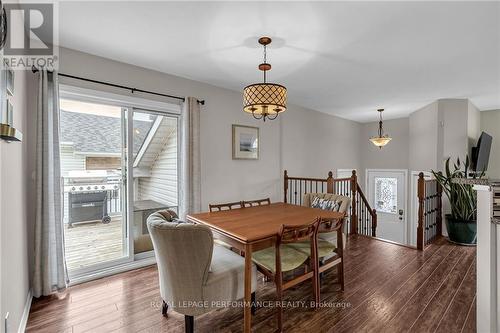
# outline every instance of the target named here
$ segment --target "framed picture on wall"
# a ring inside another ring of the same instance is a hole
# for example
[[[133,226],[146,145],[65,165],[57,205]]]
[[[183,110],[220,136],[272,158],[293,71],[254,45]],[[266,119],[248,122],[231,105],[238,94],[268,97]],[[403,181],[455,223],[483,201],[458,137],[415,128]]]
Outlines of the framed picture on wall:
[[[255,160],[259,158],[259,128],[257,127],[238,125],[232,124],[232,159],[251,159]]]

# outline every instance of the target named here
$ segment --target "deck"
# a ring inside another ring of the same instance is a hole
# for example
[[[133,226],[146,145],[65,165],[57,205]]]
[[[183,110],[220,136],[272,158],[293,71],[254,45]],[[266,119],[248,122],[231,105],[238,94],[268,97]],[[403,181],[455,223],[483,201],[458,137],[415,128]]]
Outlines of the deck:
[[[347,243],[345,262],[345,291],[341,292],[335,281],[335,269],[325,273],[321,289],[322,308],[318,309],[307,307],[286,308],[284,312],[284,332],[295,332],[475,332],[476,323],[475,310],[476,277],[475,248],[456,246],[441,238],[422,252],[409,248],[361,236],[351,236]],[[56,296],[47,297],[33,302],[27,326],[28,332],[179,332],[184,332],[184,321],[182,315],[169,311],[168,319],[161,316],[157,266],[145,268],[109,277],[75,286]],[[211,312],[195,319],[195,332],[242,332],[243,313],[241,308],[229,308]],[[252,322],[254,332],[272,332],[277,328],[273,308],[259,308]],[[312,289],[309,282],[297,286],[285,292],[285,301],[304,301],[307,305],[312,299]],[[256,301],[273,300],[275,293],[274,283],[259,281]]]
[[[69,271],[121,258],[124,254],[123,247],[123,225],[121,217],[113,217],[109,224],[102,224],[101,222],[80,224],[75,224],[72,228],[65,224],[65,250],[67,267]]]

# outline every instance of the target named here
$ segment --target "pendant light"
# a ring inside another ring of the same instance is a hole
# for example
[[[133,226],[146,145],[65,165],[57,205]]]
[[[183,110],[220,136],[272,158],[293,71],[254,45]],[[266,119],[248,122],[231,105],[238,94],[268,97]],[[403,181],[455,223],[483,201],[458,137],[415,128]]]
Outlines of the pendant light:
[[[270,37],[262,37],[257,41],[264,47],[264,62],[258,65],[259,70],[263,71],[263,83],[252,84],[244,88],[243,93],[243,111],[252,114],[255,119],[261,119],[266,120],[266,118],[272,120],[276,119],[278,115],[286,110],[287,94],[287,88],[278,84],[266,82],[266,72],[271,69],[271,64],[267,63],[267,47],[272,41]]]
[[[377,111],[378,111],[380,116],[379,125],[378,136],[371,137],[370,140],[373,144],[381,149],[383,147],[389,143],[392,139],[391,137],[390,137],[386,134],[384,134],[383,127],[382,113],[385,109],[378,109]]]

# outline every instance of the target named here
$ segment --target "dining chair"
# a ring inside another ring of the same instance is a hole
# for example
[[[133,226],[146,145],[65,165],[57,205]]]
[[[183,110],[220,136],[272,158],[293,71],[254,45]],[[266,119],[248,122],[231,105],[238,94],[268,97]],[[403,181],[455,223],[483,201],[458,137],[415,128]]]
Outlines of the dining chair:
[[[237,202],[235,202],[216,204],[209,204],[209,211],[212,212],[222,211],[229,210],[244,208],[242,200]],[[230,245],[223,241],[219,239],[214,239],[215,243],[224,247],[230,250],[239,254],[239,255],[243,255],[243,251],[234,248]]]
[[[284,291],[300,283],[311,279],[313,287],[314,298],[315,302],[319,301],[318,271],[317,267],[318,263],[316,256],[317,250],[316,245],[318,220],[309,224],[301,225],[282,225],[274,246],[253,253],[252,258],[260,272],[275,282],[277,295],[277,316],[278,328],[281,333],[283,326],[283,310],[281,305]],[[291,244],[303,241],[308,241],[312,260],[308,261],[309,255],[290,246]],[[306,266],[303,274],[299,275],[295,275],[292,279],[284,281],[283,274],[294,270],[303,265],[310,265],[310,267]]]
[[[245,207],[250,207],[266,205],[270,205],[271,203],[270,198],[267,198],[263,199],[259,199],[255,200],[245,201],[242,202],[244,208]]]
[[[321,282],[320,278],[320,274],[333,267],[337,266],[338,281],[340,284],[342,292],[344,289],[344,271],[343,244],[342,229],[344,222],[344,218],[340,219],[336,218],[317,218],[318,228],[316,242],[317,251],[315,255],[311,250],[310,240],[307,240],[290,244],[289,246],[303,253],[309,257],[314,261],[316,256],[318,275],[318,289],[317,291],[318,303],[320,299],[320,286]],[[336,244],[330,242],[320,238],[320,235],[326,233],[337,233]]]
[[[177,221],[168,221],[163,214],[157,212],[149,216],[147,220],[147,226],[151,236],[158,267],[160,290],[162,301],[162,314],[166,317],[169,306],[175,311],[185,316],[185,332],[194,332],[194,317],[243,298],[244,294],[245,262],[244,258],[225,248],[214,244],[211,230],[207,226]],[[257,268],[253,264],[251,269],[252,279],[252,312],[254,312],[255,292],[257,285]]]
[[[234,202],[218,204],[209,204],[209,211],[212,212],[219,211],[236,209],[243,208],[243,204],[242,201],[237,201],[239,202]]]
[[[351,199],[349,197],[336,194],[326,193],[306,193],[303,197],[302,205],[308,207],[312,207],[315,198],[321,199],[329,201],[334,201],[337,205],[335,211],[342,212],[348,214],[351,203]],[[332,232],[330,233],[322,233],[318,235],[319,238],[328,241],[333,244],[337,243],[337,232]],[[343,226],[342,234],[343,242],[344,250],[346,245],[347,239],[348,229],[347,231],[348,224],[345,222]]]

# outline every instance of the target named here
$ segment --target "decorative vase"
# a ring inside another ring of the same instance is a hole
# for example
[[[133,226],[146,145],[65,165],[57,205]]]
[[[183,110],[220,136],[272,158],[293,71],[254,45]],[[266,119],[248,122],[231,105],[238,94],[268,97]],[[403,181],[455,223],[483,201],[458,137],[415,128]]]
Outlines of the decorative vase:
[[[467,221],[453,218],[450,214],[447,214],[445,219],[449,240],[452,242],[463,245],[476,245],[477,235],[477,226],[476,221]]]

